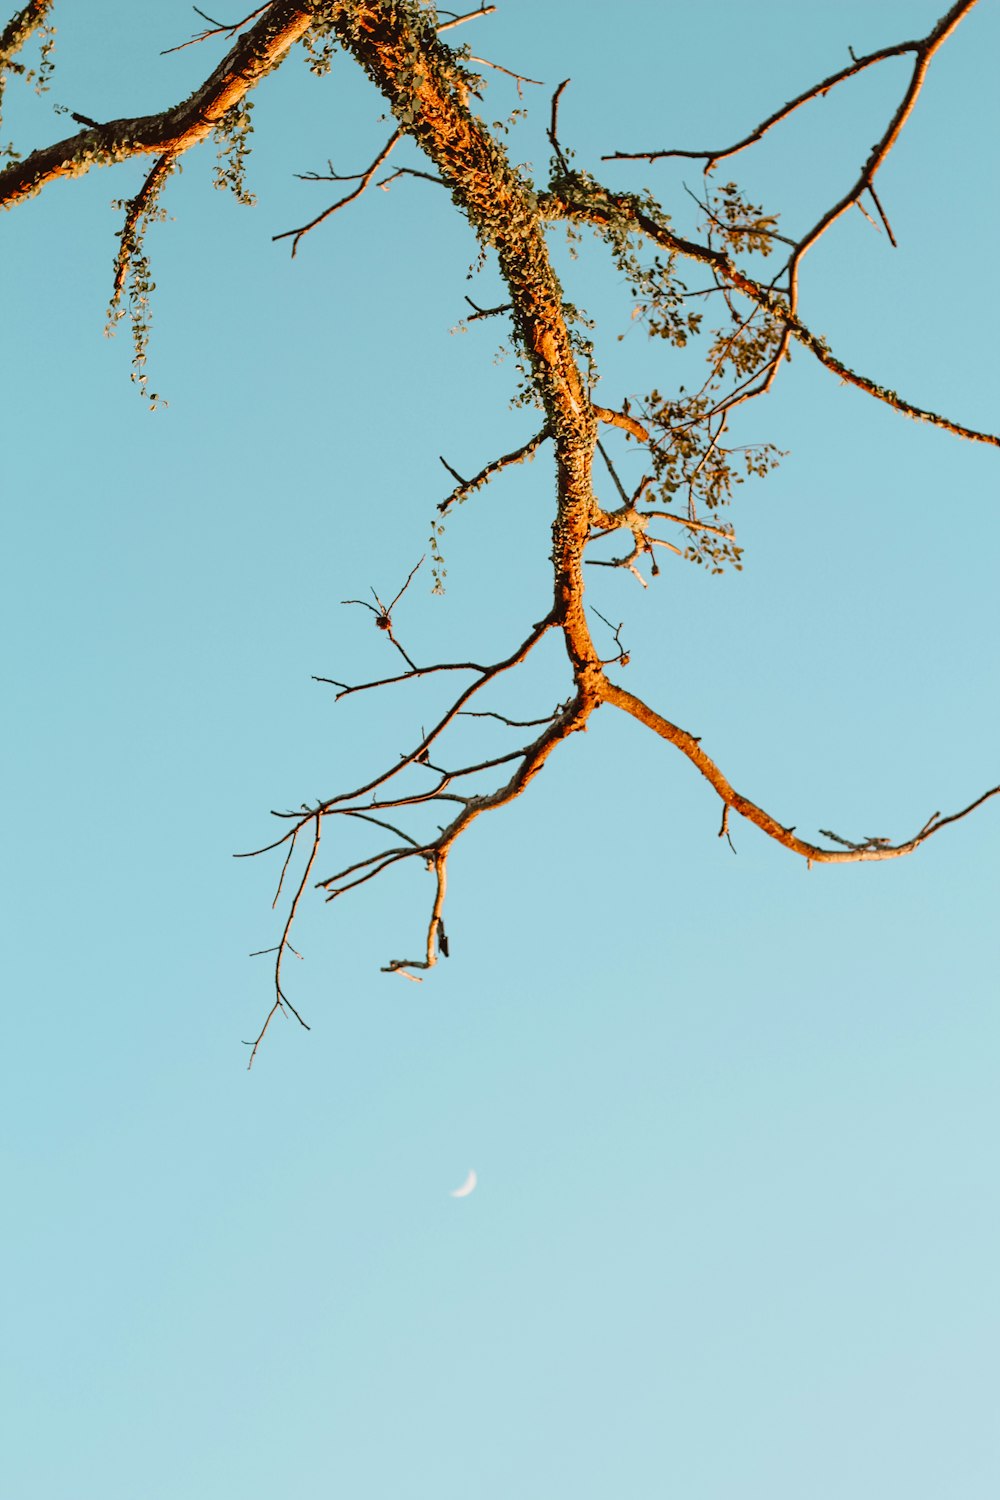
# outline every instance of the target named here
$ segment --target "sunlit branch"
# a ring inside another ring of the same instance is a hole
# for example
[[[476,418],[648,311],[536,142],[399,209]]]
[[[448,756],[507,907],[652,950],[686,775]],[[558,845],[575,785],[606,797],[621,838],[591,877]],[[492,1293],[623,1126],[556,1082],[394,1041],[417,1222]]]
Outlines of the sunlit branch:
[[[374,868],[346,883],[329,890],[325,898],[327,903],[371,881],[402,860],[414,857],[416,851],[412,849],[393,851],[375,857],[376,863]],[[331,882],[323,882],[323,886],[328,886]]]
[[[411,848],[384,850],[356,861],[337,872],[333,875],[317,882],[315,887],[329,891],[334,887],[340,888],[332,890],[332,897],[352,888],[351,884],[340,887],[340,882],[359,871],[376,865],[380,868],[369,873],[376,874],[391,864],[419,853],[425,853],[425,849],[410,839]]]
[[[95,166],[109,166],[139,154],[179,155],[207,137],[234,106],[282,61],[289,49],[304,36],[315,18],[314,8],[288,0],[273,0],[254,25],[240,37],[204,83],[176,107],[154,114],[92,125],[73,136],[40,149],[0,171],[0,205],[7,206],[31,196],[56,178],[81,176]]]
[[[280,874],[275,894],[272,903],[272,911],[276,908],[283,887],[285,876],[294,853],[296,839],[299,830],[295,829],[291,834],[289,846]]]
[[[548,138],[556,158],[556,188],[540,195],[469,104],[469,57],[450,51],[437,34],[492,12],[493,5],[443,20],[408,0],[343,0],[339,5],[273,0],[230,28],[203,15],[214,35],[238,36],[226,57],[191,98],[162,114],[95,125],[0,172],[0,204],[9,204],[54,180],[145,153],[158,159],[127,213],[115,289],[126,284],[129,246],[169,164],[208,134],[315,23],[363,68],[400,124],[369,167],[349,178],[311,173],[311,179],[351,182],[351,190],[307,224],[274,237],[292,239],[292,254],[305,234],[374,185],[386,187],[401,174],[443,183],[485,252],[494,255],[509,300],[496,309],[473,306],[474,319],[508,313],[528,397],[539,405],[543,425],[536,435],[468,480],[441,458],[456,486],[438,508],[442,514],[506,467],[523,462],[551,438],[554,458],[551,608],[508,657],[491,665],[453,661],[418,667],[395,636],[392,613],[417,569],[387,607],[380,598],[346,601],[368,609],[408,668],[393,677],[352,685],[327,677],[338,697],[454,671],[473,673],[417,744],[356,789],[276,814],[288,829],[265,848],[285,848],[275,904],[308,832],[312,843],[275,952],[273,1004],[251,1049],[250,1064],[278,1010],[304,1022],[285,992],[282,969],[305,889],[312,880],[325,819],[340,816],[365,824],[363,849],[388,833],[398,844],[353,859],[355,845],[337,857],[353,861],[317,884],[331,901],[410,861],[421,860],[435,878],[421,958],[391,961],[386,969],[416,979],[450,951],[443,916],[449,852],[482,813],[504,808],[522,794],[563,739],[585,728],[593,711],[606,703],[629,714],[685,754],[722,799],[722,835],[736,812],[808,862],[849,862],[901,856],[1000,792],[996,787],[958,814],[930,819],[915,837],[900,844],[821,833],[835,848],[805,841],[735,789],[692,736],[606,678],[606,666],[628,664],[619,626],[594,611],[612,633],[617,654],[604,660],[592,640],[583,584],[585,564],[628,569],[646,587],[639,565],[646,556],[655,575],[657,550],[682,551],[651,530],[659,518],[689,528],[688,552],[697,551],[699,534],[733,541],[727,528],[637,505],[654,479],[647,474],[631,495],[597,436],[602,423],[653,449],[649,463],[665,494],[684,482],[713,499],[727,482],[722,438],[728,409],[770,387],[792,338],[841,378],[903,413],[973,440],[1000,446],[1000,440],[920,409],[843,365],[797,316],[797,270],[804,254],[847,207],[869,195],[890,238],[893,234],[873,182],[914,104],[932,54],[975,1],[957,3],[927,38],[860,59],[770,116],[751,135],[722,153],[640,153],[699,155],[710,164],[751,144],[802,105],[874,63],[905,52],[917,54],[909,89],[852,190],[792,249],[785,292],[751,278],[718,243],[720,233],[738,246],[783,238],[766,227],[775,221],[724,223],[709,206],[708,245],[683,239],[648,198],[610,192],[585,174],[572,172],[557,132],[565,80],[552,96]],[[665,334],[680,346],[699,323],[696,311],[681,317],[670,298],[669,271],[678,255],[708,266],[738,326],[711,346],[709,379],[686,404],[666,447],[656,439],[663,421],[656,407],[648,422],[590,401],[593,376],[546,245],[545,219],[592,224],[609,242],[629,275],[633,236],[667,251]],[[548,631],[559,631],[572,695],[545,719],[525,721],[470,707],[485,687],[521,664]],[[541,728],[532,744],[462,765],[450,747],[461,737],[445,735],[460,717],[489,718],[504,726]],[[380,181],[377,175],[404,133],[426,154],[428,171],[403,166]],[[632,538],[629,555],[611,560],[584,558],[590,542],[619,531]],[[605,511],[595,496],[593,462],[601,452],[623,507]],[[443,816],[451,820],[424,841],[398,824],[422,824]],[[489,793],[453,791],[494,783],[500,767],[506,780]],[[766,329],[746,331],[762,309]],[[737,294],[749,298],[753,311],[746,316]]]
[[[451,18],[437,24],[436,30],[441,33],[470,21],[484,17],[495,12],[497,8],[495,4],[483,4],[474,11],[460,14],[451,14]],[[450,14],[446,12],[438,12],[438,14]]]
[[[27,4],[14,14],[0,33],[0,99],[1,101],[6,72],[11,65],[18,52],[24,48],[38,30],[46,25],[54,0],[28,0]]]
[[[909,855],[944,827],[966,817],[1000,792],[1000,786],[992,788],[959,812],[943,818],[936,813],[915,836],[896,844],[881,839],[856,842],[840,840],[842,848],[829,849],[798,837],[794,827],[786,827],[754,802],[737,792],[716,764],[701,747],[700,740],[672,723],[627,690],[604,679],[601,687],[602,699],[626,712],[681,751],[712,786],[726,807],[742,816],[783,847],[813,863],[851,863],[884,860]],[[835,840],[839,837],[826,831],[824,836]]]
[[[591,513],[591,523],[594,529],[589,541],[619,530],[627,530],[632,534],[633,550],[625,556],[612,559],[586,559],[587,566],[625,569],[633,575],[644,589],[648,586],[637,566],[641,556],[649,556],[652,576],[658,576],[660,570],[653,551],[653,547],[662,547],[680,556],[682,549],[667,541],[650,535],[648,531],[649,520],[657,518],[655,512],[639,512],[635,502],[645,487],[645,480],[633,496],[627,496],[606,454],[603,454],[624,502],[620,510],[606,511],[595,504]]]
[[[395,776],[408,765],[419,764],[434,743],[468,703],[485,685],[522,662],[542,637],[555,624],[551,613],[531,629],[531,633],[509,657],[480,672],[479,679],[462,692],[433,728],[423,736],[417,746],[387,770],[356,789],[323,801],[304,817],[298,813],[274,813],[279,817],[295,818],[301,825],[317,814],[327,814],[345,803],[354,802],[374,791]],[[416,675],[422,675],[419,668]]]
[[[629,414],[593,404],[592,409],[597,420],[606,425],[611,425],[626,432],[640,442],[647,444],[650,440],[650,436],[646,428]]]

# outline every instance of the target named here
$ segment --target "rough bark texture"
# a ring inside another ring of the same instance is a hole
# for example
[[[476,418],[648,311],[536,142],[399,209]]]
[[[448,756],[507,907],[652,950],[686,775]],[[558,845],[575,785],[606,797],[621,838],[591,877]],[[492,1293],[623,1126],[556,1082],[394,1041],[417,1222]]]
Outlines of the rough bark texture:
[[[272,6],[255,28],[239,39],[225,59],[187,99],[168,111],[131,119],[120,119],[85,128],[73,136],[36,151],[0,173],[0,206],[7,207],[34,195],[53,180],[81,176],[94,167],[112,165],[140,154],[179,155],[207,137],[222,117],[283,60],[289,49],[301,39],[315,19],[315,6],[285,3]]]
[[[644,584],[638,562],[655,562],[654,546],[680,550],[652,529],[667,520],[694,536],[731,538],[731,531],[694,510],[695,485],[705,465],[718,461],[729,412],[770,388],[794,339],[834,374],[904,415],[934,424],[963,439],[1000,446],[999,439],[917,406],[842,363],[798,316],[798,275],[807,252],[847,209],[869,194],[892,237],[873,182],[916,103],[931,58],[977,1],[958,0],[925,38],[862,57],[783,107],[732,147],[706,153],[668,151],[616,153],[630,156],[700,155],[712,162],[738,154],[802,104],[885,59],[912,52],[915,63],[909,85],[853,187],[791,248],[783,285],[761,283],[738,265],[739,250],[778,245],[773,219],[709,221],[703,242],[679,236],[650,197],[612,192],[586,173],[570,170],[557,138],[558,90],[549,135],[554,154],[552,179],[543,192],[516,168],[470,104],[478,79],[440,34],[488,9],[442,23],[412,0],[274,0],[234,28],[219,27],[205,37],[246,28],[202,85],[174,108],[153,115],[93,125],[0,171],[0,206],[10,207],[54,181],[143,154],[158,158],[141,191],[129,204],[114,276],[117,299],[140,248],[142,225],[176,158],[203,139],[302,39],[334,37],[384,95],[399,127],[354,191],[294,234],[293,243],[362,192],[402,135],[410,137],[428,158],[487,253],[494,253],[510,302],[475,316],[509,316],[513,344],[525,362],[544,426],[528,442],[457,485],[442,510],[551,441],[555,475],[551,610],[506,658],[491,665],[465,662],[416,667],[394,634],[390,608],[367,605],[408,669],[379,683],[335,684],[341,696],[443,672],[471,673],[473,679],[415,748],[357,789],[283,815],[287,830],[267,848],[287,848],[278,897],[300,836],[310,846],[276,952],[274,1004],[253,1047],[251,1061],[274,1013],[292,1006],[282,986],[282,966],[299,903],[313,874],[325,819],[346,816],[388,830],[402,840],[316,883],[330,901],[406,859],[420,860],[435,876],[435,892],[421,957],[387,964],[396,973],[431,968],[448,949],[443,914],[449,851],[475,819],[519,797],[564,738],[583,728],[602,704],[627,713],[684,755],[720,796],[723,835],[734,812],[807,862],[879,861],[911,853],[936,832],[998,793],[994,787],[957,815],[933,818],[910,840],[806,841],[736,789],[695,738],[614,681],[606,668],[628,663],[621,646],[611,662],[600,660],[584,609],[584,554],[594,537],[620,531],[633,550],[610,565],[626,567]],[[563,293],[547,250],[546,226],[559,219],[588,225],[607,240],[620,265],[639,278],[666,318],[680,318],[669,280],[674,259],[691,259],[706,267],[727,304],[742,296],[749,310],[735,333],[716,347],[739,375],[731,389],[698,405],[669,404],[638,417],[593,404],[565,315]],[[572,674],[572,690],[523,748],[473,765],[436,765],[443,737],[479,691],[519,665],[553,629],[562,635]],[[673,450],[692,454],[687,514],[638,508]],[[620,428],[649,452],[651,468],[633,495],[626,494],[599,440],[601,424]],[[0,36],[0,76],[49,9],[38,0],[18,13]],[[424,843],[396,825],[403,810],[431,805],[451,817]],[[603,509],[593,491],[592,466],[600,450],[622,495],[620,510]],[[732,351],[759,319],[756,364],[748,377]],[[508,778],[485,793],[463,794],[455,788],[502,765]],[[655,279],[637,264],[632,244],[651,245],[668,258]],[[415,790],[406,777],[417,770],[438,780]]]

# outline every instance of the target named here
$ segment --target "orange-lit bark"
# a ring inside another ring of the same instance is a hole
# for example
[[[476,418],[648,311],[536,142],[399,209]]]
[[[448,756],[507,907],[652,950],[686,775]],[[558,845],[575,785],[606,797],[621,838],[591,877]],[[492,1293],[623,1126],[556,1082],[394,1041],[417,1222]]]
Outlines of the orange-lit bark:
[[[721,798],[723,834],[733,812],[808,862],[843,863],[899,858],[1000,792],[997,786],[950,818],[935,814],[916,835],[900,843],[828,835],[831,846],[806,841],[736,789],[697,739],[611,679],[606,668],[628,663],[615,630],[616,657],[601,660],[585,615],[584,561],[594,536],[620,531],[633,550],[610,565],[627,566],[642,581],[637,564],[657,546],[678,549],[649,530],[661,520],[723,538],[732,533],[703,518],[638,510],[649,475],[629,497],[598,438],[600,424],[620,429],[649,452],[657,441],[650,422],[592,402],[565,315],[563,292],[548,253],[545,227],[556,218],[588,224],[614,244],[631,235],[707,266],[726,297],[738,293],[775,322],[781,335],[766,365],[704,420],[769,388],[790,339],[796,340],[837,376],[900,412],[969,440],[1000,446],[1000,439],[916,406],[844,365],[800,319],[796,309],[797,277],[805,252],[864,190],[874,195],[873,180],[913,108],[931,58],[976,1],[959,0],[924,40],[881,50],[804,93],[715,160],[744,149],[805,102],[881,59],[913,51],[916,64],[907,90],[855,187],[792,249],[783,293],[752,279],[724,249],[678,236],[645,199],[610,191],[587,175],[571,171],[557,140],[558,89],[549,134],[557,165],[547,191],[539,192],[469,105],[475,78],[439,34],[493,7],[442,23],[411,0],[271,0],[250,22],[203,84],[177,106],[157,114],[90,125],[59,143],[40,148],[0,172],[0,206],[10,207],[55,181],[144,154],[158,158],[144,186],[128,206],[115,275],[115,295],[122,292],[141,221],[177,157],[203,139],[315,26],[333,34],[386,98],[398,126],[355,190],[291,235],[292,245],[366,190],[376,170],[404,136],[418,144],[484,248],[495,255],[509,300],[500,308],[475,309],[474,317],[507,316],[544,421],[533,437],[466,480],[445,464],[458,482],[441,511],[551,441],[554,461],[551,607],[507,657],[489,666],[462,661],[417,667],[396,638],[388,610],[376,611],[377,623],[407,662],[408,671],[373,683],[337,684],[340,696],[445,672],[472,673],[473,679],[412,751],[356,789],[282,815],[288,830],[267,848],[288,847],[278,895],[299,837],[311,847],[275,951],[274,1003],[251,1052],[251,1061],[273,1015],[286,1008],[301,1020],[282,988],[281,970],[296,914],[317,858],[325,819],[346,816],[397,834],[402,841],[316,882],[330,900],[413,858],[434,874],[435,890],[421,958],[388,963],[395,973],[431,968],[447,950],[443,914],[449,852],[476,819],[519,798],[559,745],[606,705],[628,714],[685,756]],[[481,690],[518,666],[552,630],[562,635],[572,678],[566,700],[534,726],[542,730],[518,750],[460,767],[435,764],[443,737]],[[42,0],[21,10],[0,37],[0,70],[48,11]],[[430,804],[448,815],[432,840],[423,843],[395,824],[400,812]],[[601,508],[594,494],[592,467],[598,450],[614,477],[623,503],[618,511]],[[504,766],[506,779],[486,793],[463,793],[463,780]],[[402,777],[418,768],[435,779],[416,791]]]

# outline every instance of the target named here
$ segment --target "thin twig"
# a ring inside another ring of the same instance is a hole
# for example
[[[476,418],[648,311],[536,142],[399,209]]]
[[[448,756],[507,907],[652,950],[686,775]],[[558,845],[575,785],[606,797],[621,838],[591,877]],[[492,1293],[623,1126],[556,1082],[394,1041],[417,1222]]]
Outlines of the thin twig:
[[[311,680],[338,687],[340,691],[336,694],[337,701],[344,697],[357,693],[412,680],[414,678],[445,671],[473,671],[483,674],[490,668],[473,662],[433,664],[425,667],[419,667],[399,675],[352,685],[345,684],[335,679],[313,675]],[[365,603],[365,601],[345,601],[355,603]]]
[[[252,1048],[248,1062],[248,1071],[251,1069],[258,1050],[275,1014],[280,1010],[288,1009],[305,1030],[311,1029],[284,993],[281,984],[281,968],[285,949],[290,946],[289,940],[300,900],[309,878],[319,847],[321,835],[321,815],[318,811],[315,816],[315,828],[312,848],[302,878],[291,903],[282,936],[278,946],[274,974],[275,1000],[256,1039],[250,1044]]]
[[[518,97],[523,99],[522,84],[528,84],[536,86],[544,86],[541,81],[530,78],[507,69],[485,58],[471,55],[464,60],[470,63],[477,63],[503,73],[516,81]]]
[[[873,182],[868,182],[868,191],[874,203],[882,221],[891,244],[894,248],[898,248],[897,242],[883,207],[875,189]]]
[[[509,466],[529,460],[550,434],[547,426],[518,448],[489,463],[472,479],[464,479],[442,456],[438,456],[442,465],[457,482],[455,488],[437,507],[439,513],[445,514],[452,504],[460,502],[489,482],[498,473]]]
[[[512,310],[512,304],[508,303],[502,304],[492,308],[481,308],[466,294],[464,299],[474,310],[472,315],[464,319],[464,323],[469,323],[503,314]]]
[[[359,182],[357,188],[340,199],[310,221],[296,229],[283,232],[272,236],[272,241],[276,242],[288,238],[292,239],[291,256],[295,257],[299,243],[303,237],[335,213],[360,197],[369,186],[375,173],[388,157],[403,135],[402,130],[396,130],[368,168],[362,173],[357,175]],[[322,178],[317,174],[308,174],[308,180],[354,180],[354,174],[349,178],[338,178],[331,170],[330,178]]]
[[[462,717],[487,718],[496,720],[510,727],[538,727],[551,722],[559,711],[557,708],[553,713],[542,718],[525,721],[515,720],[493,711],[463,711],[458,715]]]
[[[268,1],[250,13],[240,21],[231,25],[215,21],[197,6],[191,6],[195,13],[210,23],[210,27],[179,45],[166,49],[162,49],[160,55],[167,55],[178,52],[218,35],[235,36],[246,26],[269,8],[271,0]]]
[[[439,33],[460,25],[468,21],[478,19],[496,11],[496,5],[490,4],[482,4],[477,10],[457,15],[453,15],[451,19],[437,24],[436,29]]]
[[[742,151],[756,143],[775,126],[801,107],[878,62],[919,50],[921,42],[910,41],[885,48],[858,58],[852,53],[852,65],[840,70],[804,91],[770,115],[751,132],[733,145],[716,150],[683,150],[675,149],[629,152],[617,151],[603,156],[601,160],[641,160],[652,161],[668,158],[705,160],[707,173],[717,163]]]
[[[296,829],[291,838],[286,856],[283,864],[274,898],[272,902],[272,911],[276,908],[282,890],[284,879],[294,852],[296,838],[298,831]]]
[[[568,77],[562,81],[556,89],[552,97],[550,122],[548,137],[562,170],[567,173],[569,172],[568,164],[559,144],[557,132],[559,106],[562,94],[571,81]]]

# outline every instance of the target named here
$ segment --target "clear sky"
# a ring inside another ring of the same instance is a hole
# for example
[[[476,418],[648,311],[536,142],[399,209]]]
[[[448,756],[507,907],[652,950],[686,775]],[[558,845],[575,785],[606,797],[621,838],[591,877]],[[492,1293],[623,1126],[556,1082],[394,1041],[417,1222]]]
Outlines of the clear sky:
[[[735,856],[718,837],[719,803],[685,760],[608,709],[561,751],[518,805],[475,827],[454,858],[447,916],[452,956],[419,987],[378,969],[420,941],[428,889],[416,872],[303,915],[291,991],[313,1031],[278,1022],[249,1076],[244,1047],[269,1006],[267,962],[246,955],[275,941],[274,866],[230,857],[269,836],[268,810],[342,790],[409,743],[429,714],[419,694],[335,703],[309,674],[357,678],[392,666],[391,648],[343,598],[393,593],[424,549],[431,511],[449,487],[437,454],[469,473],[533,431],[490,323],[453,336],[465,295],[497,301],[494,271],[466,280],[475,242],[439,188],[410,179],[366,198],[305,241],[295,262],[270,236],[313,215],[331,195],[294,172],[365,167],[387,134],[380,102],[345,58],[319,82],[293,57],[256,95],[251,209],[212,189],[213,146],[189,154],[148,241],[155,281],[151,378],[170,406],[150,415],[129,381],[128,338],[101,338],[121,198],[136,190],[140,163],[53,187],[3,218],[5,865],[0,1492],[14,1500],[469,1500],[683,1496],[683,1500],[992,1500],[1000,1490],[996,851],[996,803],[901,862],[813,870],[734,819]],[[1000,780],[996,662],[999,457],[881,408],[800,356],[744,430],[790,451],[774,478],[737,495],[746,571],[719,579],[673,562],[645,594],[626,573],[594,572],[592,600],[625,631],[631,685],[702,740],[739,788],[802,831],[905,836]],[[567,75],[562,135],[610,184],[653,186],[684,228],[699,167],[599,165],[615,148],[722,146],[850,55],[927,32],[945,1],[507,1],[464,34],[477,53],[541,81],[509,150],[543,171],[549,90]],[[804,271],[803,312],[843,359],[912,399],[977,427],[997,428],[998,6],[984,0],[936,60],[907,132],[878,181],[899,250],[857,213],[827,237]],[[446,597],[414,581],[399,632],[420,658],[504,652],[545,609],[553,476],[544,454],[465,505],[448,526]],[[199,24],[186,5],[95,1],[58,8],[57,76],[44,100],[10,84],[3,132],[23,149],[67,133],[53,101],[101,120],[167,106],[209,69],[212,44],[160,57]],[[731,173],[795,235],[850,184],[903,89],[906,61],[874,70],[771,137]],[[557,251],[569,298],[599,318],[600,400],[672,383],[671,351],[629,327],[616,272],[587,246],[577,262]],[[544,709],[565,692],[553,657],[517,705]],[[512,81],[495,74],[485,114],[500,120],[519,104]],[[475,1167],[476,1192],[449,1196]]]

